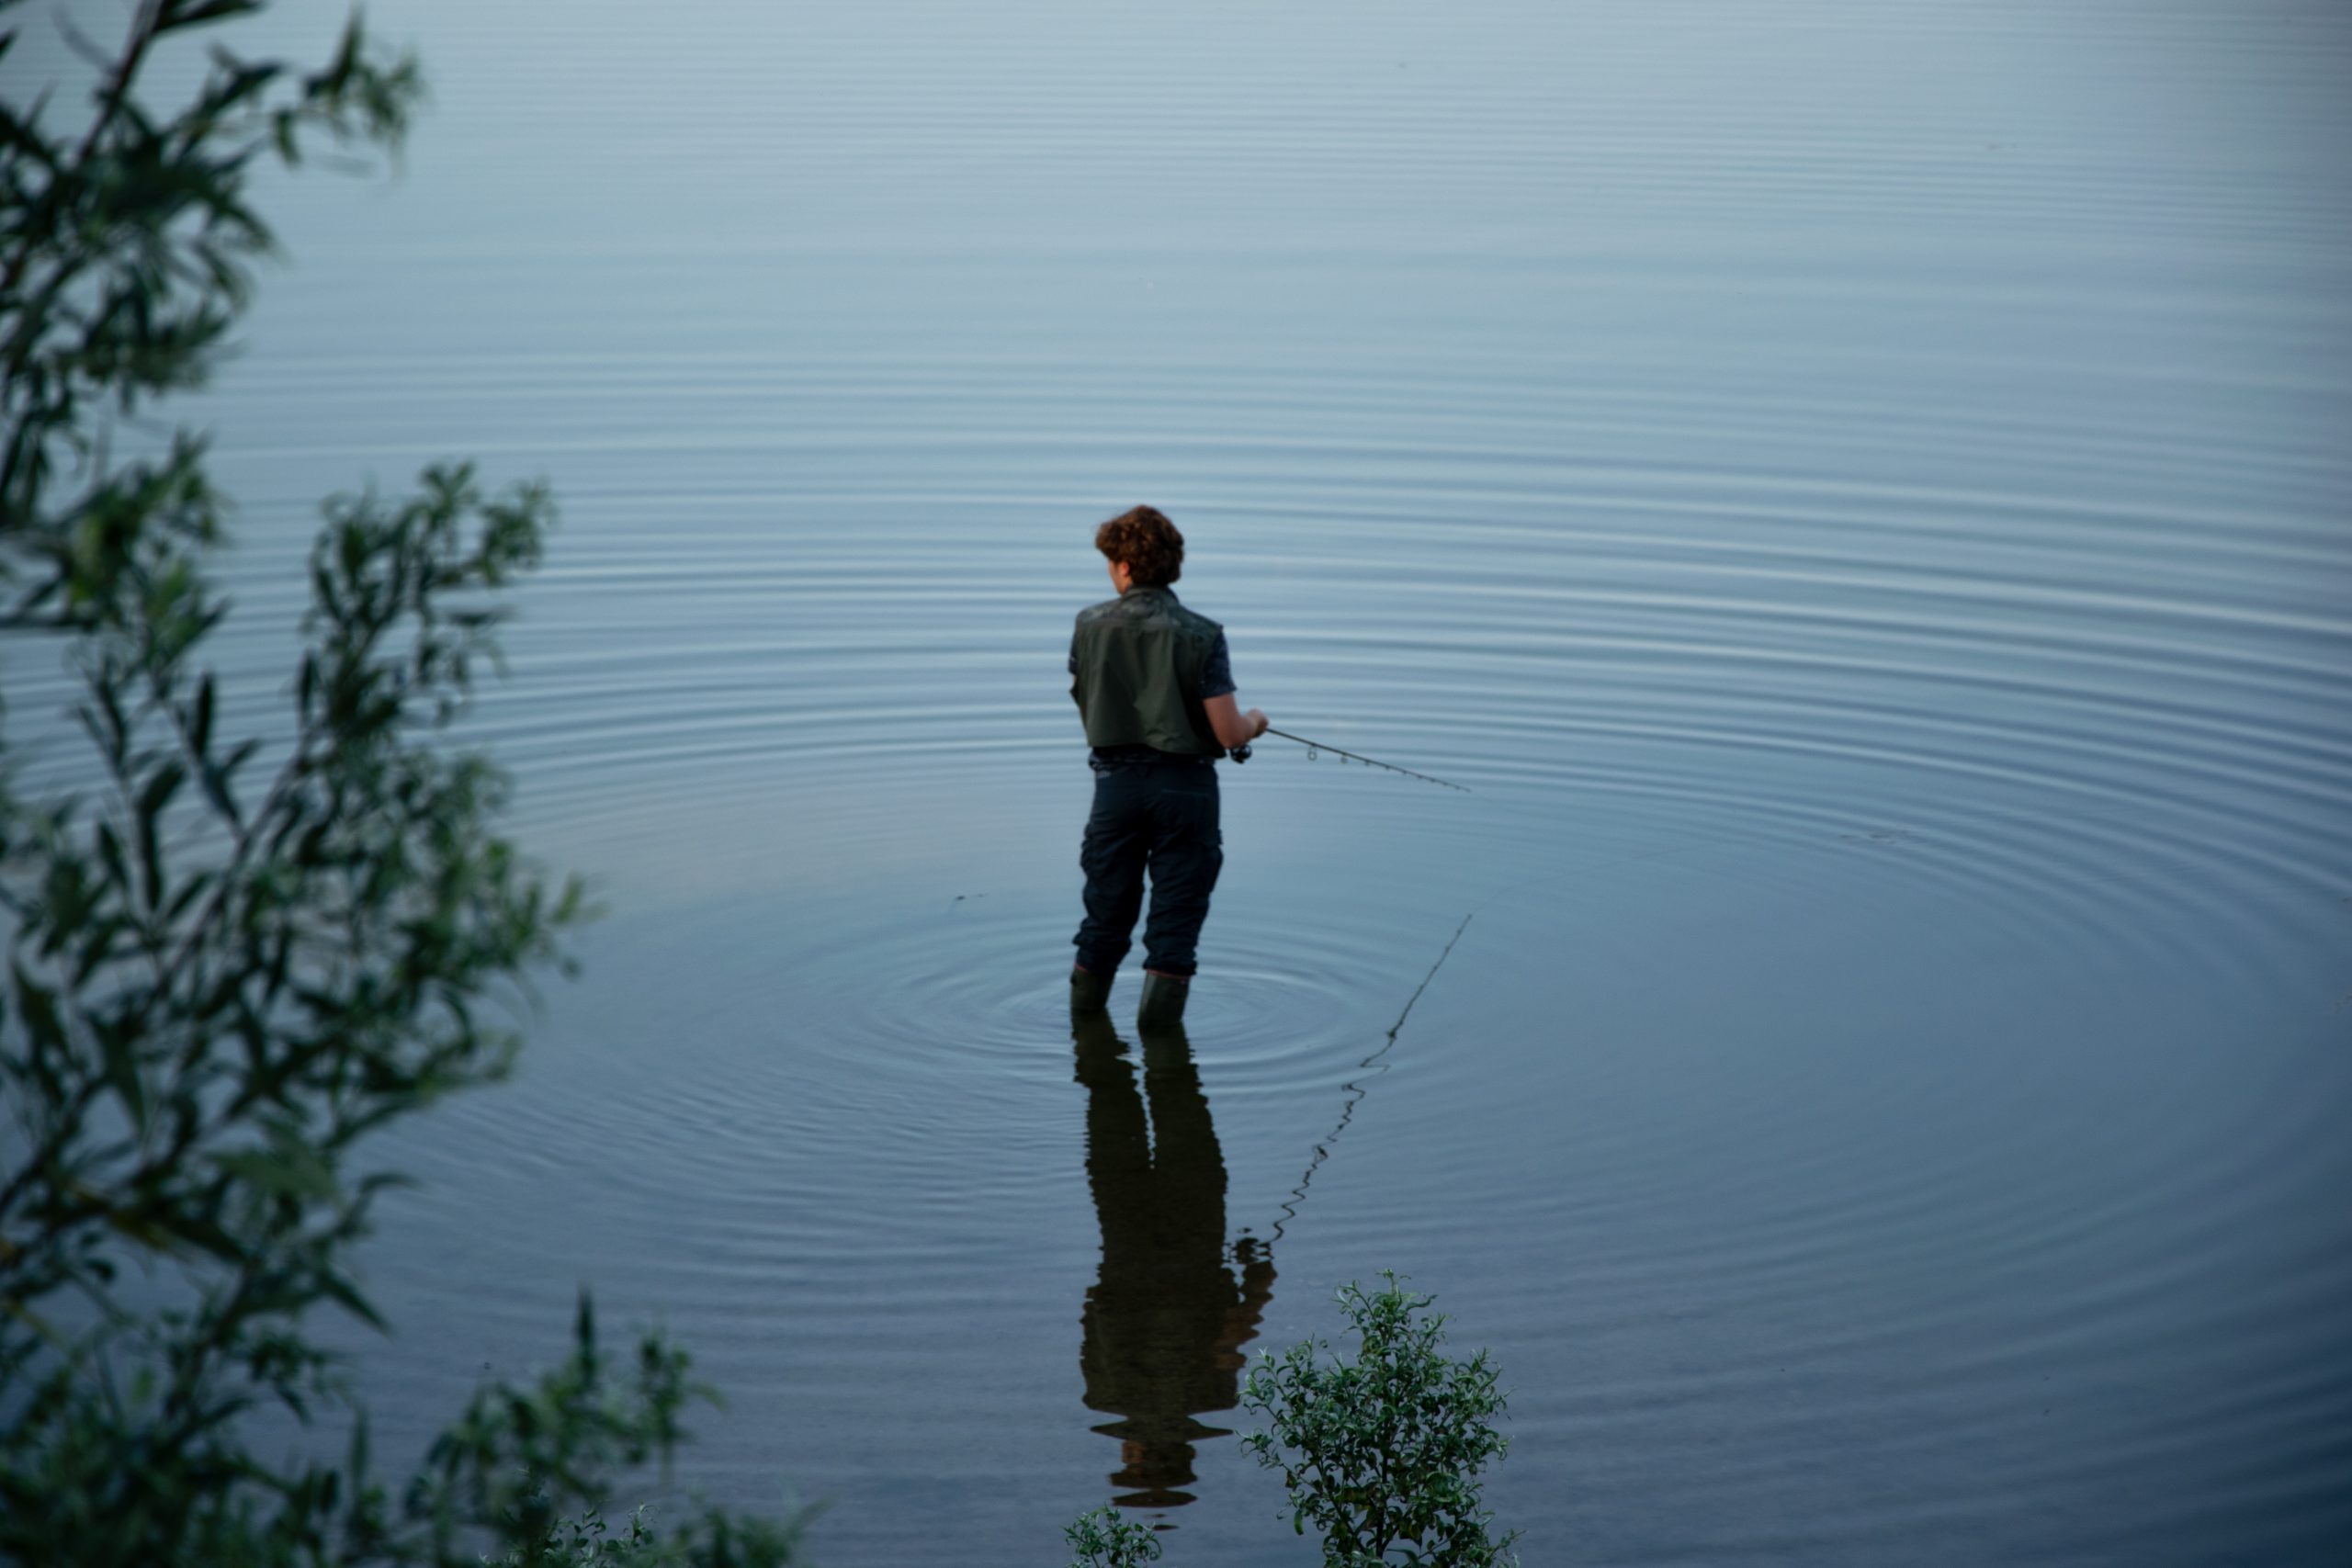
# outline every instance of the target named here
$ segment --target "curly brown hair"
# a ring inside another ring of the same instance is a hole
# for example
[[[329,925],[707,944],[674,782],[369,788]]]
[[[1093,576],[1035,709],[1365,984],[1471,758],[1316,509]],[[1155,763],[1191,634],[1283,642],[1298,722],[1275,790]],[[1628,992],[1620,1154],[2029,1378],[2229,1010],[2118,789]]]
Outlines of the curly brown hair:
[[[1128,566],[1134,585],[1162,586],[1180,580],[1184,546],[1182,536],[1168,517],[1151,506],[1138,506],[1102,524],[1095,533],[1095,546],[1108,559]]]

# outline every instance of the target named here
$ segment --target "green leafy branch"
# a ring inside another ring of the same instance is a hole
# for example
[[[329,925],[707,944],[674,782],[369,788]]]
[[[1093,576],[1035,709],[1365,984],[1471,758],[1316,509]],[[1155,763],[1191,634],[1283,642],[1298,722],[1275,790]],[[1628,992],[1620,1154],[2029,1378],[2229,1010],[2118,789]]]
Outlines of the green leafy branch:
[[[1244,1437],[1244,1449],[1281,1475],[1291,1499],[1294,1528],[1320,1535],[1327,1568],[1374,1568],[1394,1562],[1481,1568],[1509,1562],[1512,1535],[1492,1536],[1492,1514],[1482,1507],[1480,1475],[1488,1462],[1505,1455],[1510,1440],[1491,1425],[1507,1404],[1486,1351],[1460,1360],[1443,1354],[1445,1317],[1425,1313],[1435,1298],[1405,1292],[1398,1275],[1388,1273],[1385,1289],[1370,1293],[1354,1282],[1340,1288],[1337,1299],[1360,1338],[1359,1353],[1348,1361],[1319,1338],[1260,1357],[1247,1381],[1241,1404],[1269,1419],[1272,1429]]]
[[[311,600],[287,717],[264,735],[230,738],[204,648],[228,610],[205,570],[225,512],[194,432],[147,433],[137,422],[147,400],[205,383],[272,238],[247,197],[255,160],[396,149],[422,87],[413,61],[378,51],[353,18],[332,59],[313,72],[214,48],[195,95],[167,116],[142,100],[140,75],[160,47],[261,9],[260,0],[141,0],[115,52],[72,35],[97,69],[85,121],[57,130],[53,91],[0,109],[0,631],[62,638],[92,757],[84,788],[24,798],[0,743],[0,1097],[12,1122],[0,1145],[0,1563],[290,1565],[505,1562],[778,1565],[797,1557],[795,1525],[696,1507],[674,1529],[604,1529],[608,1472],[671,1454],[692,1385],[684,1355],[651,1335],[619,1361],[601,1351],[584,1299],[571,1357],[536,1383],[484,1389],[394,1501],[369,1469],[366,1423],[342,1364],[306,1333],[317,1306],[379,1322],[351,1268],[377,1198],[401,1178],[359,1164],[363,1139],[397,1119],[508,1072],[535,972],[563,964],[562,936],[584,914],[578,885],[544,874],[495,829],[506,786],[489,763],[447,744],[481,668],[495,668],[504,593],[537,565],[554,511],[542,486],[487,493],[466,465],[429,467],[414,496],[333,499],[310,561]],[[263,1404],[352,1429],[345,1463],[265,1462],[247,1448],[243,1419]],[[117,459],[118,426],[141,449]]]

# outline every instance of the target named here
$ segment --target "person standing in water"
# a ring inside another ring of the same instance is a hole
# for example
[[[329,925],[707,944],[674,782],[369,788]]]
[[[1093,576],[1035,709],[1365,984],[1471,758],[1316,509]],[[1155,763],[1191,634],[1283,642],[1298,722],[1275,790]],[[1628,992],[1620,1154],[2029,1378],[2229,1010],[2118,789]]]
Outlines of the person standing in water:
[[[1068,664],[1091,752],[1096,789],[1081,847],[1085,918],[1073,940],[1078,953],[1069,985],[1074,1012],[1102,1011],[1150,883],[1150,909],[1144,933],[1147,966],[1138,1018],[1147,1024],[1170,1023],[1182,1017],[1196,966],[1196,943],[1223,862],[1216,761],[1267,731],[1269,721],[1261,710],[1238,711],[1223,628],[1179,603],[1171,586],[1181,576],[1184,545],[1176,525],[1156,509],[1140,505],[1099,525],[1094,540],[1119,595],[1078,615]]]

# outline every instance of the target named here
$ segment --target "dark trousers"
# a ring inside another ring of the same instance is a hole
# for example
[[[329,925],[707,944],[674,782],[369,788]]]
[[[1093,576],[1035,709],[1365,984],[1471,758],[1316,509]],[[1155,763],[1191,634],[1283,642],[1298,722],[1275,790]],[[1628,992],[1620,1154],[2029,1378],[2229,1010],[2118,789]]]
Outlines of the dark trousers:
[[[1130,949],[1130,932],[1143,907],[1147,871],[1150,885],[1150,909],[1144,934],[1147,968],[1187,977],[1196,971],[1196,945],[1222,863],[1218,783],[1212,763],[1114,764],[1097,768],[1094,798],[1081,849],[1086,917],[1074,939],[1079,966],[1102,975],[1114,972]]]

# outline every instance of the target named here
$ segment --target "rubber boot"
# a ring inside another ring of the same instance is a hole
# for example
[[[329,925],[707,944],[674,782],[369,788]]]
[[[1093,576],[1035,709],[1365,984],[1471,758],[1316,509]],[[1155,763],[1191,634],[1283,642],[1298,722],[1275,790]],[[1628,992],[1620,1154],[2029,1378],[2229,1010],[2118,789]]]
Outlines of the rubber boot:
[[[1191,983],[1190,977],[1169,976],[1146,972],[1137,1018],[1138,1027],[1158,1029],[1176,1025],[1182,1018]]]
[[[1106,1010],[1114,977],[1113,974],[1094,973],[1074,966],[1070,976],[1070,1007],[1073,1014],[1099,1013]]]

